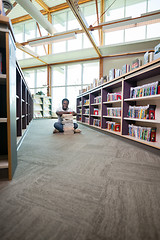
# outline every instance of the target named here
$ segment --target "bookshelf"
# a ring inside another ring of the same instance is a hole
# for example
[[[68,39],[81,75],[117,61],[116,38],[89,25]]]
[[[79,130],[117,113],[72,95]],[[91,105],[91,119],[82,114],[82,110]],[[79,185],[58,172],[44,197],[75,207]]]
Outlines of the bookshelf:
[[[132,90],[134,88],[141,89],[145,89],[147,85],[149,86],[156,82],[156,81],[160,82],[160,58],[151,62],[129,72],[123,75],[86,92],[81,94],[77,98],[77,104],[80,100],[84,101],[84,99],[89,99],[89,120],[88,124],[85,123],[84,114],[84,110],[86,107],[86,105],[81,107],[82,111],[82,118],[80,121],[78,116],[77,119],[80,123],[91,126],[96,129],[97,128],[108,133],[117,135],[148,146],[155,148],[160,149],[160,94],[158,91],[152,95],[143,95],[131,96]],[[141,118],[129,117],[129,107],[146,107],[147,105],[151,106],[155,106],[155,119],[148,119],[145,117]],[[93,99],[97,96],[101,97],[101,103],[95,103]],[[101,109],[100,114],[94,115],[94,108]],[[100,122],[100,126],[94,125],[94,119],[98,119]],[[141,131],[142,135],[136,135],[133,129],[137,129],[136,132]],[[144,134],[150,134],[148,138]],[[156,130],[156,142],[155,139],[155,132]],[[151,136],[154,131],[154,137]],[[132,132],[129,130],[132,129]],[[77,106],[77,110],[79,109]]]
[[[42,95],[35,95],[33,96],[34,106],[34,118],[51,118],[52,116],[52,99],[53,98]]]
[[[2,60],[0,64],[1,68],[0,75],[0,179],[6,179],[10,180],[12,179],[17,166],[17,147],[18,149],[17,140],[17,136],[22,137],[21,130],[19,129],[23,128],[21,123],[22,121],[22,115],[21,111],[25,111],[25,116],[26,126],[32,120],[32,115],[28,113],[32,108],[32,99],[28,95],[28,99],[30,99],[30,105],[27,99],[27,94],[29,94],[29,89],[28,91],[25,85],[23,91],[20,87],[24,82],[24,78],[19,85],[18,76],[18,71],[21,71],[16,60],[16,53],[15,40],[13,32],[11,23],[8,17],[0,16],[0,51],[2,58]],[[25,110],[23,108],[21,101],[22,92],[25,93],[26,101],[28,108],[24,104]]]
[[[16,110],[17,108],[16,115],[17,134],[17,147],[19,147],[22,141],[24,136],[28,129],[28,127],[30,123],[33,118],[33,102],[31,93],[28,87],[26,82],[22,71],[17,61],[16,63]]]

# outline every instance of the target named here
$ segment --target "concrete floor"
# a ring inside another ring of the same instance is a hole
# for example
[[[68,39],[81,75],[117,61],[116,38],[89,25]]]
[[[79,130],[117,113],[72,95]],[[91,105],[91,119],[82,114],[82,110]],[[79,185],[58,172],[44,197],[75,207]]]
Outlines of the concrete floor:
[[[123,140],[119,137],[106,134],[93,130],[84,126],[80,126],[82,133],[72,135],[52,134],[54,120],[34,120],[18,152],[18,166],[12,181],[0,181],[0,240],[156,240],[160,239],[160,155],[158,151],[154,152],[151,148],[145,148],[140,144],[132,144],[135,142]]]

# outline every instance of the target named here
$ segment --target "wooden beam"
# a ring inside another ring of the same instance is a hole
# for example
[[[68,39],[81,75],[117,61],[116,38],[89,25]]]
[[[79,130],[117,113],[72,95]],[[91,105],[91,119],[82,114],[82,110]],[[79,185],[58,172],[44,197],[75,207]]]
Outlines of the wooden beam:
[[[51,96],[51,66],[48,65],[47,68],[47,86],[48,84],[47,89],[47,96]]]
[[[89,58],[74,60],[60,62],[52,63],[44,65],[37,65],[29,67],[23,67],[21,68],[22,70],[27,69],[38,68],[44,66],[48,66],[48,65],[50,66],[59,65],[73,63],[79,62],[83,62],[95,60],[100,60],[100,58],[99,57],[95,57],[93,58]],[[142,55],[147,51],[140,51],[138,52],[125,53],[121,54],[112,54],[103,56],[103,59],[107,58],[116,57],[131,56],[137,55],[138,54]],[[151,51],[153,51],[152,49]]]
[[[104,21],[104,14],[103,14],[105,10],[104,11],[105,5],[104,0],[101,0],[100,9],[100,23],[103,23]],[[100,29],[100,46],[103,46],[104,42],[104,35],[102,29]]]
[[[37,27],[40,35],[42,37],[41,31],[38,23],[36,22]],[[45,44],[43,44],[44,50],[47,56],[47,50],[46,52]]]
[[[6,11],[5,15],[6,13],[6,17],[17,4],[17,2],[14,2],[13,4],[13,8],[11,9]]]
[[[50,12],[50,9],[47,4],[44,3],[43,0],[35,0],[42,8],[48,12]]]
[[[19,43],[17,41],[16,43],[16,47],[22,51],[28,54],[34,58],[44,63],[44,64],[48,64],[41,59],[40,58],[38,55],[29,49],[26,48],[28,47],[25,47]]]
[[[48,54],[52,54],[52,44],[48,44]],[[52,17],[50,13],[48,13],[48,20],[52,25]],[[49,35],[49,34],[48,33],[48,35]]]
[[[95,42],[92,34],[91,31],[89,31],[86,23],[83,18],[83,16],[81,16],[81,13],[78,8],[75,4],[75,3],[70,0],[66,0],[69,6],[76,18],[79,23],[86,34],[86,35],[91,43],[92,45],[99,57],[102,57],[101,53]]]
[[[49,8],[49,12],[51,13],[63,10],[69,8],[68,4],[66,3],[62,3],[64,4],[60,4],[56,6]],[[16,18],[15,18],[11,20],[12,22],[12,24],[14,24],[24,21],[31,19],[33,18],[28,14],[26,15],[20,17]],[[93,1],[95,0],[79,0],[79,4],[82,4]],[[40,10],[40,12],[44,15],[45,15],[49,13],[45,10]]]
[[[100,67],[99,76],[99,80],[102,76],[103,78],[103,58],[100,58]]]
[[[99,17],[98,8],[98,4],[97,0],[95,0],[96,4],[96,8],[97,20],[98,26],[99,24]],[[98,28],[99,40],[99,44],[100,46],[101,39],[100,30]]]

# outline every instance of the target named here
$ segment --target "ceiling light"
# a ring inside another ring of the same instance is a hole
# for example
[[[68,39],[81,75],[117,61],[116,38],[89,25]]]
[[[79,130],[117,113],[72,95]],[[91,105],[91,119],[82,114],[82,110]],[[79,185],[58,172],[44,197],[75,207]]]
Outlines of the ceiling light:
[[[160,22],[160,11],[153,11],[155,12],[151,12],[144,14],[142,14],[141,17],[133,18],[132,17],[124,18],[108,22],[104,23],[103,24],[102,28],[103,32],[110,32],[114,31],[121,30],[129,28],[137,27],[151,24],[155,23]]]
[[[29,42],[29,46],[33,47],[38,46],[45,44],[50,44],[55,42],[59,42],[73,39],[76,39],[77,35],[74,31],[73,33],[63,34],[65,35],[58,35],[58,33],[56,37],[56,33],[54,36],[50,37],[45,37],[47,38],[42,37],[42,39],[40,38],[37,40]]]

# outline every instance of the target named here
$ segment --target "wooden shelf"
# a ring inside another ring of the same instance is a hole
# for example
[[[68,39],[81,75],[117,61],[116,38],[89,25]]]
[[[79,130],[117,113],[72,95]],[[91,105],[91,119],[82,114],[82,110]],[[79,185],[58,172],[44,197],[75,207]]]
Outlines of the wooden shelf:
[[[6,155],[0,155],[0,169],[3,169],[8,168],[8,156]]]
[[[117,132],[112,130],[107,129],[103,129],[104,131],[109,132],[113,134],[115,134],[121,136],[121,132]]]
[[[0,123],[7,123],[7,118],[0,118]]]
[[[121,119],[121,117],[112,116],[108,116],[104,115],[103,117],[106,118],[110,118]]]
[[[87,105],[82,105],[85,107],[89,107],[89,104],[85,104]]]
[[[83,105],[78,105],[77,108],[81,108],[82,106]]]
[[[127,135],[122,135],[122,136],[131,140],[133,140],[147,145],[153,147],[160,149],[160,143],[156,142],[149,142],[145,140],[138,139],[134,137]]]
[[[82,114],[85,116],[89,116],[89,114]]]
[[[125,117],[125,118],[122,119],[129,121],[134,121],[145,122],[152,123],[156,123],[160,124],[160,122],[155,119],[156,120],[144,119],[130,118]]]
[[[90,115],[93,117],[101,117],[101,115],[92,115],[94,114]]]
[[[124,101],[140,101],[151,100],[155,100],[160,99],[160,94],[158,94],[156,95],[147,96],[143,97],[133,98],[124,99]]]
[[[81,123],[85,125],[91,126],[87,123],[79,121]]]
[[[22,118],[26,117],[24,116],[26,115],[22,115]]]
[[[103,104],[108,104],[115,103],[119,103],[123,101],[121,100],[117,100],[115,101],[111,101],[103,102]]]
[[[21,118],[17,117],[16,116],[16,120],[19,120]]]
[[[102,128],[94,125],[89,125],[91,126],[98,129],[100,129]]]
[[[101,105],[101,103],[93,103],[90,105],[94,106]]]
[[[0,79],[6,79],[7,75],[5,74],[0,74]]]
[[[16,98],[19,99],[19,97],[20,96],[16,95]]]
[[[20,100],[23,102],[25,102],[25,100],[23,99]]]

